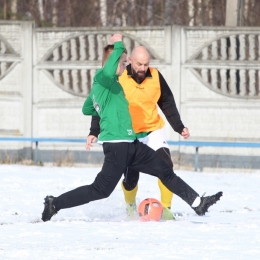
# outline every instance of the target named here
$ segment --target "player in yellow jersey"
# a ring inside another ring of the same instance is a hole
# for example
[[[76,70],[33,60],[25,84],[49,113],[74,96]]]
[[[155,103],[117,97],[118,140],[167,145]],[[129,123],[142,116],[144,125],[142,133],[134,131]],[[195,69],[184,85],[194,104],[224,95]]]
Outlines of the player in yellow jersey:
[[[186,139],[190,136],[188,128],[183,125],[172,93],[164,78],[158,70],[149,66],[150,60],[150,54],[144,46],[136,46],[133,50],[129,59],[129,64],[123,73],[118,79],[123,88],[126,98],[129,103],[129,109],[132,119],[133,128],[137,135],[140,141],[147,145],[157,152],[159,156],[165,160],[169,166],[173,167],[169,148],[164,131],[164,121],[159,114],[158,106],[165,116],[172,128]],[[129,215],[133,214],[136,209],[136,196],[138,187],[139,173],[128,167],[128,171],[124,175],[124,179],[122,183],[122,187],[127,205],[127,211]],[[174,219],[171,209],[173,193],[166,188],[158,178],[158,183],[161,194],[161,202],[164,208],[163,214],[162,218],[166,220]],[[86,149],[89,150],[93,142],[95,142],[100,132],[99,123],[99,117],[92,117],[90,132],[86,144]]]

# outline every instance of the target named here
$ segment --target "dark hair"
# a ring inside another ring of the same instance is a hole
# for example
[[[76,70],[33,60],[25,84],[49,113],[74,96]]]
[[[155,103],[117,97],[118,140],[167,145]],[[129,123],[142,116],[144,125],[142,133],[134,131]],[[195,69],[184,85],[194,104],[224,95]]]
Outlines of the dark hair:
[[[102,68],[106,62],[114,49],[114,45],[108,44],[110,45],[105,46],[103,50],[102,64]],[[125,48],[124,53],[127,54],[127,50]]]

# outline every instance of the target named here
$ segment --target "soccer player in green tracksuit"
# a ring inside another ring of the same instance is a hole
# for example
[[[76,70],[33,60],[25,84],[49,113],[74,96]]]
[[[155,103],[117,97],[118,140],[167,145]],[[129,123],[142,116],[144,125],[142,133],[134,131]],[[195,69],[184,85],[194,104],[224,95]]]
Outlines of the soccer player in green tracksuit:
[[[105,157],[103,166],[92,184],[79,187],[73,190],[67,192],[57,197],[50,196],[46,196],[44,204],[44,210],[42,214],[42,220],[47,221],[60,210],[85,204],[95,200],[106,198],[112,193],[122,176],[129,166],[138,171],[146,173],[158,177],[167,188],[181,198],[192,207],[198,215],[203,215],[207,212],[208,208],[218,201],[222,195],[222,192],[206,197],[202,197],[186,183],[173,172],[172,168],[157,155],[155,151],[138,141],[132,127],[131,117],[128,108],[128,102],[125,98],[123,90],[118,80],[118,76],[122,74],[125,68],[126,58],[126,52],[122,40],[122,34],[116,34],[111,37],[111,41],[115,45],[109,45],[104,49],[103,68],[96,73],[91,91],[82,108],[83,114],[88,115],[100,115],[100,131],[99,140],[102,144]]]

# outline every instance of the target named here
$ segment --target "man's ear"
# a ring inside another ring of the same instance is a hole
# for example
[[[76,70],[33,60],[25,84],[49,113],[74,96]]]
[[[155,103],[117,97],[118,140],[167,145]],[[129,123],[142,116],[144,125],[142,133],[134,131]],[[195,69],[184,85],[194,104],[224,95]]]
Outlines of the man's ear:
[[[132,63],[132,59],[130,55],[128,58],[128,62],[131,63]]]

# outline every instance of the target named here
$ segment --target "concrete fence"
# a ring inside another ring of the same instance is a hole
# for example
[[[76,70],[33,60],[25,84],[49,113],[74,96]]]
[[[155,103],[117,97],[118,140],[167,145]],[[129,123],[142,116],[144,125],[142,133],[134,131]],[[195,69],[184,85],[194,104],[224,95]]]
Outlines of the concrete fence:
[[[176,103],[184,123],[189,129],[191,134],[190,141],[205,141],[260,142],[260,126],[260,39],[259,28],[209,27],[145,27],[59,28],[35,28],[32,22],[0,22],[0,136],[5,137],[86,138],[90,125],[90,117],[85,117],[81,112],[82,105],[90,90],[94,72],[101,66],[102,49],[108,42],[109,36],[115,32],[121,31],[124,36],[124,43],[129,52],[135,45],[145,45],[151,54],[151,65],[159,69],[166,79],[174,94]],[[243,168],[256,169],[260,167],[258,149],[248,149],[217,147],[207,147],[200,150],[200,158],[205,160],[204,168],[218,167],[215,161],[219,161],[222,168]],[[84,151],[84,144],[65,144],[43,143],[38,145],[50,160],[55,160],[50,154],[60,151],[80,152],[80,156],[87,157],[94,162],[97,155],[102,157],[101,147],[95,147],[92,153]],[[1,160],[9,152],[18,157],[31,158],[34,146],[29,143],[0,142]],[[173,159],[176,166],[188,166],[193,159],[194,150],[189,147],[172,147]],[[182,140],[180,136],[172,130],[167,122],[166,131],[167,139],[173,141]]]

